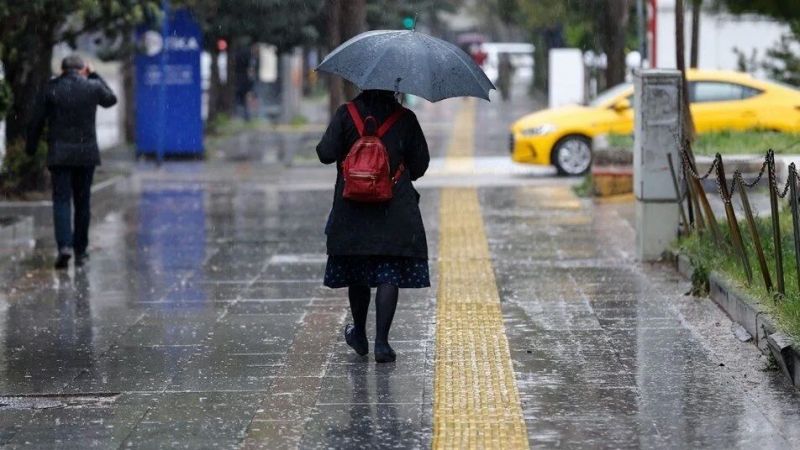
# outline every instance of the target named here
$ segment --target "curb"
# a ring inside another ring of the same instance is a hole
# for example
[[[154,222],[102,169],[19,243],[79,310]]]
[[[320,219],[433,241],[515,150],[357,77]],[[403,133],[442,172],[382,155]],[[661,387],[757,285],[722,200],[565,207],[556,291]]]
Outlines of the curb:
[[[754,343],[761,352],[765,354],[770,353],[774,356],[783,373],[796,388],[800,388],[800,353],[790,337],[782,333],[778,332],[774,322],[763,303],[757,299],[743,292],[726,277],[715,270],[708,273],[709,287],[709,296],[730,319],[744,328],[754,338]],[[669,252],[668,258],[679,273],[690,281],[695,269],[686,255]]]
[[[52,222],[52,201],[48,200],[42,200],[38,201],[0,201],[0,216],[27,216],[33,219],[33,229],[49,226]],[[92,195],[93,213],[99,212],[102,213],[107,209],[109,201],[115,198],[114,194],[118,186],[128,178],[128,175],[116,175],[104,181],[94,184],[91,189]]]

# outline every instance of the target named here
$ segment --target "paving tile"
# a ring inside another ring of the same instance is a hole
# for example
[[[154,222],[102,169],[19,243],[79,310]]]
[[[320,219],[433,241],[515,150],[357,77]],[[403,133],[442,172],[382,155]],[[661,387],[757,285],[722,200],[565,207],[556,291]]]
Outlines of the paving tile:
[[[141,448],[169,447],[178,448],[237,448],[244,436],[247,428],[263,395],[258,393],[238,392],[170,392],[160,395],[157,402],[147,412],[126,440],[124,447]]]
[[[173,378],[166,390],[173,391],[267,391],[272,382],[272,378],[280,372],[284,359],[284,355],[278,354],[238,353],[232,353],[224,349],[212,349],[214,350],[193,355],[191,359],[180,368]]]
[[[193,346],[174,346],[140,347],[131,347],[116,347],[100,357],[92,367],[82,371],[64,390],[68,393],[113,393],[139,391],[162,391],[178,371],[184,366],[195,349]]]

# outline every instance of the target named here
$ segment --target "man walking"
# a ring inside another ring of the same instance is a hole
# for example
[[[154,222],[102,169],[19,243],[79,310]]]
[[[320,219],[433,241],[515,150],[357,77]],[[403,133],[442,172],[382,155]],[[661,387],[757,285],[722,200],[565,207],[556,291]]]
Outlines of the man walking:
[[[46,122],[48,126],[47,141],[48,145],[47,164],[52,180],[53,217],[58,254],[55,264],[56,269],[66,269],[74,251],[76,268],[82,266],[87,259],[88,233],[90,218],[90,194],[95,167],[100,164],[100,156],[96,136],[96,109],[98,105],[107,108],[116,104],[117,98],[104,81],[78,56],[72,55],[63,59],[61,75],[50,80],[38,98],[29,131],[26,151],[33,155]],[[72,224],[72,205],[74,205],[74,231]]]

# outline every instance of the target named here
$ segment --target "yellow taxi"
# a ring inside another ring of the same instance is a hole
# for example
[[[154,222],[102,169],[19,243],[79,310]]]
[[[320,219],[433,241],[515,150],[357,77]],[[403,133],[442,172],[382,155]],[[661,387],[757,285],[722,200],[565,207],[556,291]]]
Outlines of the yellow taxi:
[[[591,167],[592,138],[607,134],[633,134],[633,84],[624,83],[607,90],[586,106],[567,106],[543,110],[526,115],[512,124],[510,144],[512,159],[516,162],[555,166],[561,175],[581,175]],[[759,80],[744,73],[729,71],[688,70],[687,75],[690,103],[696,130],[700,133],[717,130],[745,130],[760,129],[784,132],[800,132],[800,90],[774,82]]]

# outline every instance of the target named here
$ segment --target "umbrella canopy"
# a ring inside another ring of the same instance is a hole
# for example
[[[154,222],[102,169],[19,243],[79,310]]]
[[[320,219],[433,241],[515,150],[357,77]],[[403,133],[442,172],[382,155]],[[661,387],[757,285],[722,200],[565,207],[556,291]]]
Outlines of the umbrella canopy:
[[[330,53],[318,66],[317,70],[338,75],[354,84],[362,90],[379,89],[412,94],[434,102],[447,98],[467,96],[489,99],[489,91],[496,88],[481,69],[467,54],[453,44],[413,30],[377,30],[363,33],[345,42]]]

